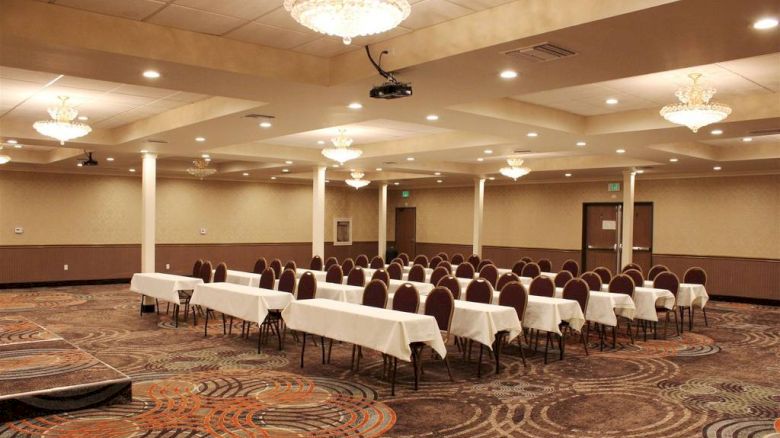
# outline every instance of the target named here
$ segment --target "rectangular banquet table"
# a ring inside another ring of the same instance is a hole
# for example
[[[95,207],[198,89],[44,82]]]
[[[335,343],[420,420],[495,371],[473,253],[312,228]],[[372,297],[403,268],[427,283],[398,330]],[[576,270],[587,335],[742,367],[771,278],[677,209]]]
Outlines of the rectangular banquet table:
[[[343,284],[329,283],[322,281],[318,281],[317,284],[316,298],[320,298],[355,304],[361,304],[363,297],[364,287],[347,285]]]
[[[585,322],[585,318],[578,303],[572,300],[550,297],[545,297],[529,295],[527,307],[524,321],[522,321],[523,327],[527,329],[531,328],[561,335],[559,325],[562,321],[566,321],[575,330],[580,331]]]
[[[635,305],[635,311],[632,319],[638,319],[656,322],[658,321],[656,306],[660,306],[670,310],[674,308],[675,302],[675,297],[669,290],[647,287],[635,287],[633,296],[633,300]],[[627,312],[622,309],[616,308],[616,313],[621,316],[631,318]],[[608,291],[610,285],[604,284],[601,290]]]
[[[157,299],[166,301],[174,304],[175,323],[178,328],[178,313],[180,301],[179,291],[183,291],[194,290],[195,286],[203,283],[202,279],[170,274],[160,273],[135,273],[131,279],[130,290],[142,295],[141,305],[143,308],[143,297],[148,296]]]
[[[299,279],[306,272],[312,272],[315,278],[318,282],[322,281],[323,283],[326,279],[327,273],[324,271],[320,271],[300,268],[296,268],[296,277]]]
[[[608,326],[615,327],[617,324],[616,312],[629,319],[633,319],[636,308],[634,303],[631,297],[627,295],[600,291],[590,291],[590,295],[588,300],[588,304],[585,315],[587,320]],[[562,298],[563,294],[563,288],[556,288],[555,295],[556,298]]]
[[[426,295],[435,287],[430,283],[413,282],[402,280],[395,280],[391,279],[388,288],[388,294],[394,294],[398,289],[402,285],[407,283],[413,285],[421,296]]]
[[[255,273],[239,271],[231,270],[227,270],[226,282],[235,284],[255,287],[259,286],[261,275]]]
[[[678,306],[685,307],[691,307],[697,304],[700,308],[704,308],[709,299],[705,286],[698,284],[680,283],[676,300]],[[653,287],[653,282],[648,280],[644,281],[644,287],[651,288]]]

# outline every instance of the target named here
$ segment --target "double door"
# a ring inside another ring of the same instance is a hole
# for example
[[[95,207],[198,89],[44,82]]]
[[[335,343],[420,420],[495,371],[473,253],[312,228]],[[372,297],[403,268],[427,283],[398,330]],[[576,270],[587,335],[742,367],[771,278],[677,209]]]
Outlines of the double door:
[[[615,272],[620,271],[622,254],[625,249],[622,246],[623,228],[622,230],[623,210],[623,203],[585,203],[583,207],[583,231],[582,264],[585,270],[591,270],[599,266],[604,266]],[[646,269],[652,265],[652,227],[653,207],[652,203],[635,203],[634,208],[633,241],[633,261]]]

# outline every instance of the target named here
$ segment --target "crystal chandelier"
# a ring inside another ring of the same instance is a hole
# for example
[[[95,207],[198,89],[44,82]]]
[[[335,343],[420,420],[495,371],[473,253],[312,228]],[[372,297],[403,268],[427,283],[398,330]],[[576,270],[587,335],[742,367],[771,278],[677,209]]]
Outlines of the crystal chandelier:
[[[4,146],[0,146],[0,165],[5,164],[11,161],[11,157],[7,155],[2,153],[3,147]]]
[[[322,155],[343,165],[347,161],[358,158],[362,155],[362,150],[350,148],[353,140],[345,135],[345,129],[339,129],[339,135],[331,140],[333,147],[329,147],[322,150]]]
[[[320,33],[341,37],[346,45],[350,44],[353,37],[371,35],[384,32],[394,28],[410,15],[410,6],[407,0],[284,0],[284,7],[299,24]]]
[[[191,167],[186,170],[188,174],[197,177],[202,180],[207,177],[213,175],[218,171],[216,169],[208,167],[210,160],[197,159],[193,161],[193,167]]]
[[[727,105],[709,101],[717,91],[713,88],[703,86],[698,82],[702,75],[697,73],[689,74],[693,83],[689,86],[681,88],[674,94],[681,102],[664,106],[660,111],[660,115],[672,123],[689,127],[695,133],[701,127],[724,120],[733,110]]]
[[[371,181],[361,179],[366,175],[362,172],[355,171],[350,174],[352,178],[345,181],[348,185],[355,188],[355,189],[359,189],[368,185]]]
[[[41,134],[59,140],[62,146],[67,141],[87,135],[92,131],[91,127],[85,124],[73,121],[78,116],[78,111],[67,103],[68,97],[64,96],[60,96],[60,106],[49,108],[48,112],[52,120],[38,121],[33,124],[34,129]]]
[[[507,160],[508,167],[504,167],[500,169],[500,173],[505,176],[511,178],[516,181],[519,178],[526,175],[531,172],[530,168],[523,166],[524,160],[517,158],[511,158]]]

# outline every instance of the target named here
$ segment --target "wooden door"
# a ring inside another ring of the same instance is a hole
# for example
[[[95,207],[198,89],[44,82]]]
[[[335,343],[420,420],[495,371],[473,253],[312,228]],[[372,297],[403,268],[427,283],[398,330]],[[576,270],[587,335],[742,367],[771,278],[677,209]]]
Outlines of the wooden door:
[[[585,271],[590,271],[597,267],[602,266],[609,268],[613,273],[618,269],[620,233],[620,214],[621,208],[620,204],[584,204],[583,209],[583,258],[582,263]]]
[[[653,209],[653,203],[635,203],[634,208],[633,260],[642,267],[646,275],[652,264],[652,254]]]
[[[399,253],[406,253],[413,258],[416,254],[416,208],[396,208],[395,237],[395,245]]]

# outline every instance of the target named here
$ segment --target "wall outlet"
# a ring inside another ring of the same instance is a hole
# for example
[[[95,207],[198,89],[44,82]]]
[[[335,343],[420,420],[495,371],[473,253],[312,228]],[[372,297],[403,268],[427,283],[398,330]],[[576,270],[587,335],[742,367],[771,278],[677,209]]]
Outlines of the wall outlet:
[[[200,235],[206,235],[207,233],[207,229],[205,228],[200,228]]]
[[[64,264],[64,271],[68,271],[69,270],[69,266],[68,264]]]
[[[15,234],[23,234],[24,232],[24,231],[23,227],[15,227],[14,230]]]
[[[165,264],[165,268],[166,270],[170,270],[170,264]]]

